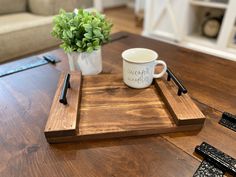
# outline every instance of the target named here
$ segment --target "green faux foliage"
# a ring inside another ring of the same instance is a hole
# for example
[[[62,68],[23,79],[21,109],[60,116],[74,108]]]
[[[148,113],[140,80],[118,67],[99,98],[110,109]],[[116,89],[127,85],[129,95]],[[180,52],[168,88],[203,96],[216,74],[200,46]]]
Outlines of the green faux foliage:
[[[55,16],[53,22],[54,26],[51,34],[55,37],[62,40],[61,47],[68,53],[75,51],[82,52],[91,52],[100,48],[100,46],[108,41],[112,25],[113,24],[106,20],[105,16],[97,12],[90,12],[80,9],[77,14],[70,12],[65,12],[64,10],[60,10],[59,15]]]

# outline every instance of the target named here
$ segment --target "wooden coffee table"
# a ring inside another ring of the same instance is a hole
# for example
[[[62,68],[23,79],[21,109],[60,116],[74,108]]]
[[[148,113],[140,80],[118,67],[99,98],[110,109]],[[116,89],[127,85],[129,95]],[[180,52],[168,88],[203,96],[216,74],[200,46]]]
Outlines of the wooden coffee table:
[[[236,62],[228,61],[215,57],[154,40],[123,32],[112,35],[116,40],[103,46],[103,73],[118,73],[122,72],[122,65],[121,52],[126,49],[133,47],[146,47],[157,51],[162,59],[166,61],[168,65],[172,70],[183,82],[192,97],[203,112],[207,117],[204,127],[201,131],[148,136],[102,140],[62,144],[48,144],[43,133],[45,124],[48,116],[60,73],[60,71],[68,71],[68,65],[66,56],[60,48],[49,52],[56,55],[63,61],[54,66],[49,64],[0,78],[0,152],[1,156],[0,161],[0,176],[5,177],[12,176],[39,177],[66,176],[70,177],[77,176],[85,177],[106,176],[115,176],[119,177],[123,176],[132,177],[142,176],[169,177],[189,177],[193,175],[201,162],[201,158],[194,153],[195,146],[200,144],[205,141],[235,158],[236,158],[236,132],[217,124],[223,111],[227,111],[236,114]],[[12,64],[20,64],[20,60]],[[0,68],[5,66],[1,64]]]

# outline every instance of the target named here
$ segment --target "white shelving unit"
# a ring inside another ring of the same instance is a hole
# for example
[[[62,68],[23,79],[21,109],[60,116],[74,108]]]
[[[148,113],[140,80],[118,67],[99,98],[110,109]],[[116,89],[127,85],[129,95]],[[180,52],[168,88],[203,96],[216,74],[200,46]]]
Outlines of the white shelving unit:
[[[236,36],[236,26],[235,26],[232,31],[228,45],[228,47],[234,50],[236,50],[236,38],[235,40]]]
[[[227,7],[227,2],[225,1],[220,2],[212,1],[196,0],[190,0],[190,3],[193,5],[207,7],[215,8],[226,9]]]
[[[219,56],[223,58],[232,60],[236,61],[236,44],[234,44],[233,38],[236,32],[235,22],[236,20],[236,0],[181,0],[181,2],[173,0],[146,0],[145,9],[144,24],[144,28],[143,35],[153,38],[166,41],[178,45],[214,55]],[[204,20],[206,12],[210,12],[212,16],[219,16],[223,15],[223,18],[219,34],[215,39],[205,37],[201,33],[201,26]]]

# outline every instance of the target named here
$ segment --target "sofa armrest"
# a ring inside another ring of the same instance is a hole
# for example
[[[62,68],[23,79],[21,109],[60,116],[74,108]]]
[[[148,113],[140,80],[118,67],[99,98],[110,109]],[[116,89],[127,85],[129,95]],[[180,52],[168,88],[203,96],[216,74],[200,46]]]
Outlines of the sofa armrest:
[[[73,9],[78,8],[85,8],[92,7],[93,3],[93,1],[91,0],[28,0],[30,13],[31,12],[35,14],[48,16],[46,15],[53,15],[58,14],[58,13],[61,8],[67,11],[73,11]]]
[[[14,1],[8,0],[0,0],[0,14],[7,14],[14,13],[25,12],[26,10],[27,4],[27,0],[12,0]]]

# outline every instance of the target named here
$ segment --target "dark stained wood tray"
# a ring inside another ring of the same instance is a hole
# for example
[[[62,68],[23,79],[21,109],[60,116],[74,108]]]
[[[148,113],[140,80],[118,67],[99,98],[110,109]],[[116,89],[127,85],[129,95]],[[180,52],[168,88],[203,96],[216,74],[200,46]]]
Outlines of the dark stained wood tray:
[[[94,76],[82,76],[79,72],[71,74],[70,82],[71,88],[68,89],[67,96],[67,105],[61,104],[59,100],[64,81],[65,73],[62,73],[58,84],[58,88],[55,95],[47,123],[44,131],[47,141],[51,143],[70,142],[82,140],[110,138],[130,136],[134,136],[185,131],[200,130],[204,123],[205,117],[193,101],[188,94],[176,95],[177,89],[173,81],[166,81],[166,78],[156,79],[150,87],[145,89],[132,89],[124,84],[121,75],[113,74],[102,74]]]

